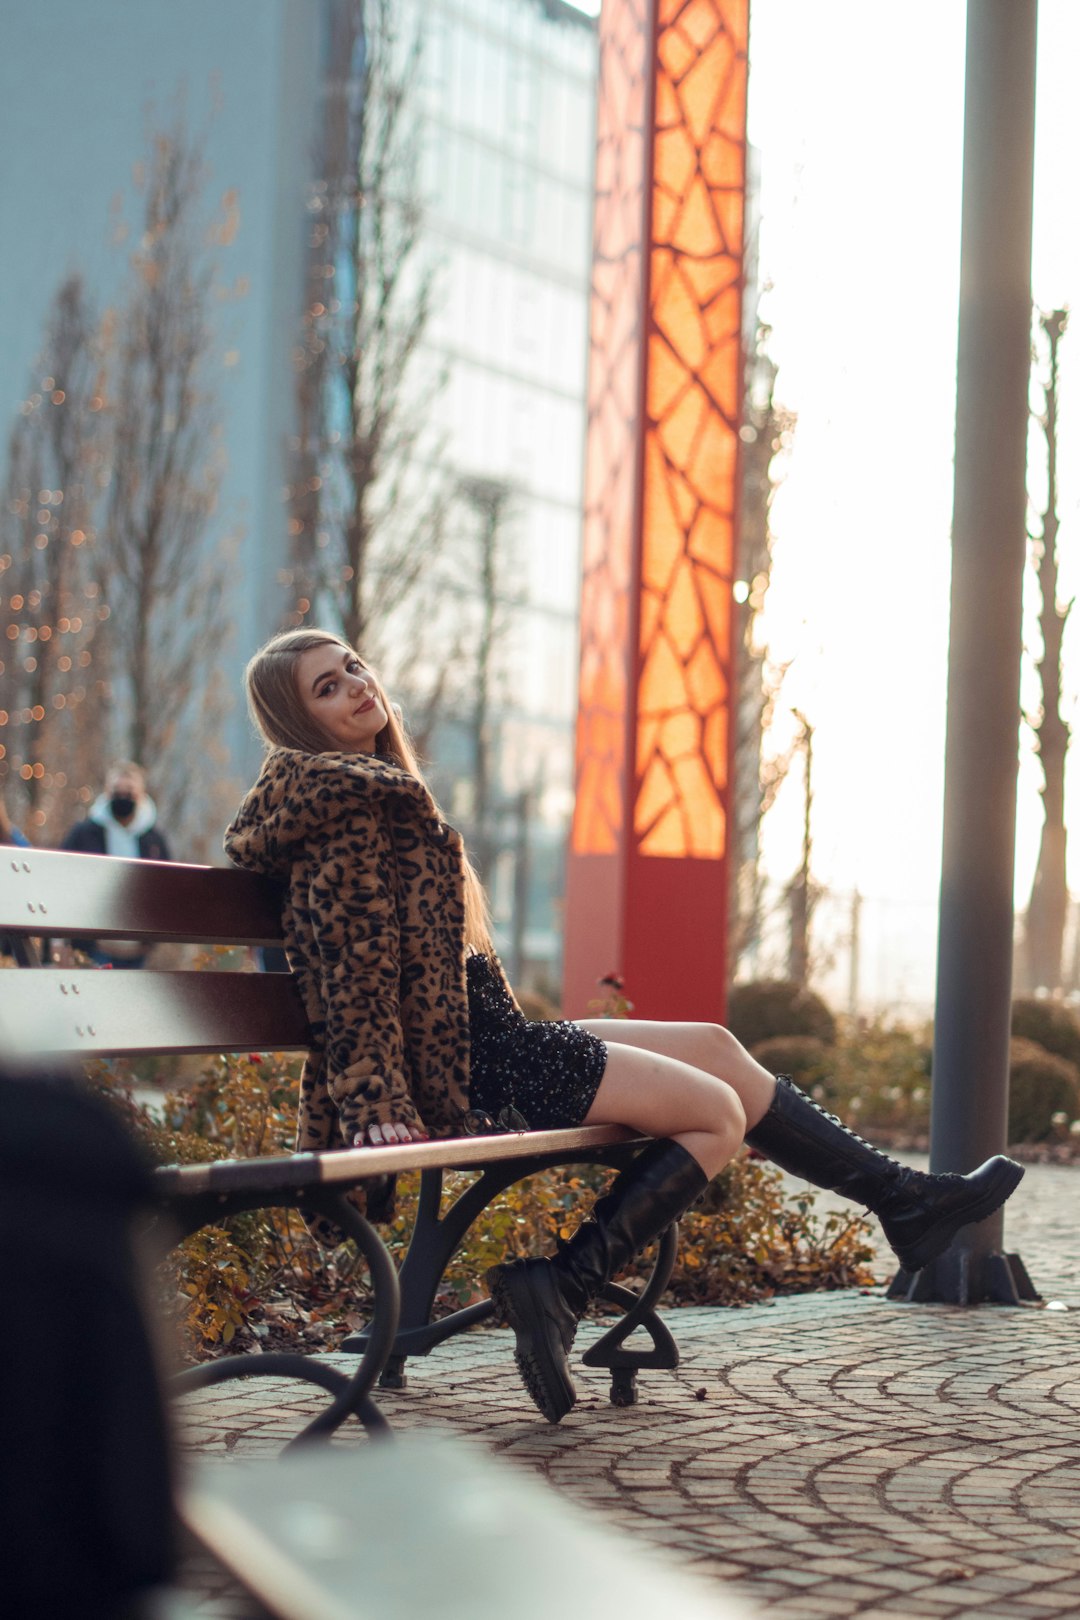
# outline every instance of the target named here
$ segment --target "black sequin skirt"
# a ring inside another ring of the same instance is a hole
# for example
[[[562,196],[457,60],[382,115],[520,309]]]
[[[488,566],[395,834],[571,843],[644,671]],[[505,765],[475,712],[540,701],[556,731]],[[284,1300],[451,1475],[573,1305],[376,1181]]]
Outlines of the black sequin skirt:
[[[486,955],[472,954],[466,963],[470,1032],[470,1094],[472,1106],[495,1117],[506,1105],[517,1109],[533,1130],[568,1128],[580,1125],[591,1107],[606,1067],[607,1047],[602,1040],[568,1020],[530,1022],[515,1005]]]

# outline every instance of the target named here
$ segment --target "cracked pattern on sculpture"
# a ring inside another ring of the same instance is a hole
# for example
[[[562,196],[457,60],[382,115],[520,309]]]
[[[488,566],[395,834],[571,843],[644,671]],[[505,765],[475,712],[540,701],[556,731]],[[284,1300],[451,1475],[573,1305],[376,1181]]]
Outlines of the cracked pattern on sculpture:
[[[641,854],[720,859],[725,854],[731,682],[731,601],[741,376],[742,241],[744,212],[747,0],[663,0],[659,8],[645,445],[634,836]]]
[[[636,713],[632,835],[639,854],[723,858],[726,842],[733,533],[741,379],[740,330],[745,138],[747,0],[663,0],[657,19],[648,310],[641,320],[641,233],[646,165],[645,12],[640,0],[605,6],[599,110],[596,230],[592,309],[576,807],[571,847],[578,854],[614,854],[624,842],[627,726]],[[648,342],[644,401],[640,400],[642,329]],[[636,621],[636,686],[628,675]],[[641,528],[639,583],[633,530]]]

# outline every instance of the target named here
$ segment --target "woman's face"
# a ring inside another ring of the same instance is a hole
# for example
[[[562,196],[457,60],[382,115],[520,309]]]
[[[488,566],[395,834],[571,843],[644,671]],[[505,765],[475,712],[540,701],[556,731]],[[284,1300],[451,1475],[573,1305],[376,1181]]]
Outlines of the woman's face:
[[[336,643],[327,643],[309,649],[298,658],[296,676],[301,700],[307,712],[335,749],[349,753],[373,753],[377,736],[387,723],[388,715],[376,680],[351,650]]]

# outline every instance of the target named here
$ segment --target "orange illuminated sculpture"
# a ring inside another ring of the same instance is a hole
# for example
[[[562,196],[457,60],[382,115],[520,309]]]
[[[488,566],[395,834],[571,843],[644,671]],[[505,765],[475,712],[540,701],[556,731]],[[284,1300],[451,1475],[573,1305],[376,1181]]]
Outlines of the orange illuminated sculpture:
[[[606,972],[621,973],[638,1017],[717,1020],[724,1007],[733,658],[732,595],[739,439],[748,0],[603,0],[583,560],[581,676],[576,751],[576,802],[569,851],[565,960],[565,1011],[582,1017]]]

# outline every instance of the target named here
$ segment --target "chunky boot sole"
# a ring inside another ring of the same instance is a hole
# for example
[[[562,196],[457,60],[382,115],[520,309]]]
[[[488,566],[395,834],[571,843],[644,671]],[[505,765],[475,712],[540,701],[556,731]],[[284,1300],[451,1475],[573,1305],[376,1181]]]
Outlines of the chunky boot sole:
[[[525,1271],[509,1272],[505,1267],[495,1266],[486,1273],[485,1280],[499,1316],[513,1329],[516,1339],[515,1360],[526,1390],[543,1416],[552,1424],[557,1424],[576,1404],[576,1390],[565,1369],[565,1355],[559,1356],[553,1351],[549,1338],[559,1330],[545,1307],[535,1296]]]
[[[881,1218],[882,1229],[905,1271],[912,1274],[922,1269],[948,1248],[956,1234],[965,1226],[984,1220],[1003,1204],[1019,1184],[1024,1174],[1024,1166],[1004,1157],[988,1161],[989,1168],[981,1195],[947,1213],[928,1210],[928,1219],[932,1224],[922,1237],[911,1243],[900,1238],[894,1243],[890,1237],[887,1217]]]

